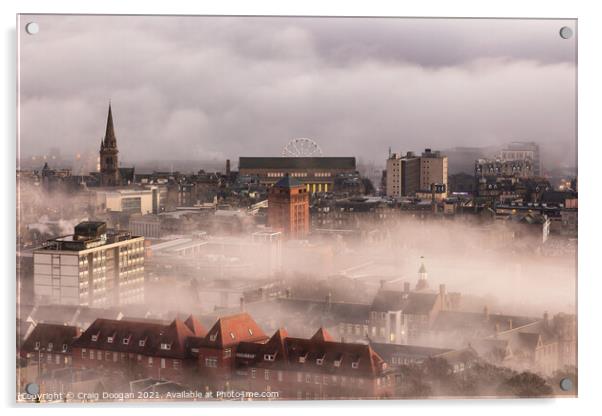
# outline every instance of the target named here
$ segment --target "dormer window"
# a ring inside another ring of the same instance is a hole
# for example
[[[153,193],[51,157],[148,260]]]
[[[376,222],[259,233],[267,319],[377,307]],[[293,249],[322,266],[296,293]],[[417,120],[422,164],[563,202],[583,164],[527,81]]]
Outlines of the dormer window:
[[[144,347],[145,345],[145,341],[147,340],[143,339],[139,341],[139,345],[140,347]]]
[[[114,337],[113,336],[109,336],[108,338],[107,336],[107,342],[109,343],[113,343],[114,339]]]
[[[354,369],[358,369],[359,367],[359,361],[355,361],[357,362],[352,362],[352,368]]]
[[[303,355],[299,356],[299,362],[301,363],[305,363],[307,355],[307,353],[306,353]]]
[[[130,337],[128,336],[127,338],[123,338],[122,343],[125,345],[129,345]]]
[[[275,361],[275,354],[264,354],[264,360],[267,361]]]
[[[319,358],[317,359],[316,360],[316,364],[318,365],[322,365],[324,360],[323,358]]]
[[[51,351],[53,348],[53,343],[48,343],[48,351]]]
[[[97,334],[95,334],[91,336],[91,341],[96,342],[98,341],[98,337],[99,335]]]
[[[342,356],[339,356],[338,358],[334,360],[334,366],[336,367],[340,367],[341,365],[342,360]]]
[[[37,351],[40,347],[40,342],[38,341],[39,342],[35,342],[35,348]]]
[[[171,344],[165,343],[161,343],[161,349],[164,350],[170,350],[171,348]]]
[[[210,335],[210,341],[214,342],[216,340],[217,336],[217,332],[215,333]]]
[[[63,352],[67,352],[68,346],[68,344],[63,344],[62,349]]]

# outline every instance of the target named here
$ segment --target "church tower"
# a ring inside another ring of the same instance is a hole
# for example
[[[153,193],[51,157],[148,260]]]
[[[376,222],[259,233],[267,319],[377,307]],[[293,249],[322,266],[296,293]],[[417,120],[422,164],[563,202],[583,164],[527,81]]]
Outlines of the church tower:
[[[418,271],[419,277],[418,281],[416,285],[416,291],[420,291],[428,289],[429,287],[426,268],[424,264],[424,258],[425,257],[421,256],[421,265]]]
[[[113,123],[111,104],[109,103],[108,115],[105,135],[100,147],[100,162],[101,186],[118,186],[120,182],[118,163],[118,152],[116,140]]]

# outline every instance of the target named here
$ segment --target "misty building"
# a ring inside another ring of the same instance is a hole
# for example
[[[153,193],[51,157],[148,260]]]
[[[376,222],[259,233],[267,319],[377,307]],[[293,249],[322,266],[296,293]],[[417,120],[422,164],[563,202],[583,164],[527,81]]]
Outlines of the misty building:
[[[262,184],[273,185],[287,174],[301,182],[309,193],[333,192],[335,185],[335,178],[341,174],[351,174],[356,173],[356,157],[239,157],[239,175],[256,176]]]
[[[475,161],[475,178],[485,178],[489,177],[500,178],[504,177],[515,178],[521,178],[525,179],[535,176],[533,163],[531,159],[515,159],[509,160],[497,159],[493,160],[487,159],[480,159]]]
[[[90,197],[90,206],[97,212],[117,212],[129,214],[154,214],[158,213],[160,204],[160,195],[159,190],[155,187],[150,186],[146,188],[125,188],[121,189],[113,188],[98,188],[92,191]]]
[[[430,190],[432,184],[443,185],[447,187],[448,181],[448,157],[437,151],[433,151],[427,147],[420,157],[420,190]]]
[[[309,232],[309,193],[304,185],[297,179],[287,174],[269,189],[268,198],[268,226],[274,230],[279,231],[288,237],[298,239],[303,239]]]
[[[533,167],[533,175],[537,176],[541,176],[541,166],[539,145],[534,142],[512,142],[500,151],[500,158],[502,161],[529,160]]]
[[[392,153],[387,160],[386,165],[386,196],[397,198],[404,196],[412,196],[420,187],[420,175],[421,159],[412,152],[408,152],[404,157],[397,153]]]
[[[133,236],[128,232],[108,230],[104,222],[85,221],[77,225],[73,235],[59,237],[49,241],[41,248],[34,250],[34,295],[38,302],[66,305],[100,306],[105,307],[144,302],[144,237]]]

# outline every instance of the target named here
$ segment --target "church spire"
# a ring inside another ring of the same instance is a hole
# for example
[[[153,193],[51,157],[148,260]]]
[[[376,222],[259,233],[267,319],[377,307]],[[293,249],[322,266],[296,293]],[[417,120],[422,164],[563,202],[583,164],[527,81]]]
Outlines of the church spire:
[[[421,263],[420,267],[418,271],[419,277],[418,281],[416,285],[416,290],[418,291],[428,289],[429,286],[428,281],[426,268],[424,262],[424,257],[422,256],[419,258],[421,259]]]
[[[116,148],[117,146],[113,123],[111,103],[109,102],[108,116],[107,119],[106,131],[104,139],[104,147],[111,148]]]

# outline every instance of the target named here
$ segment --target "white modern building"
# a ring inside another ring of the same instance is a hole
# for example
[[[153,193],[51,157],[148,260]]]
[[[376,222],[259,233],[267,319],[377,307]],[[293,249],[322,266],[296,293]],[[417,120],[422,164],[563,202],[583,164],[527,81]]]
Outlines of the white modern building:
[[[144,237],[133,236],[128,232],[108,230],[104,222],[85,221],[76,226],[74,235],[60,237],[49,241],[41,248],[34,250],[34,295],[37,301],[41,303],[106,307],[144,302]]]

